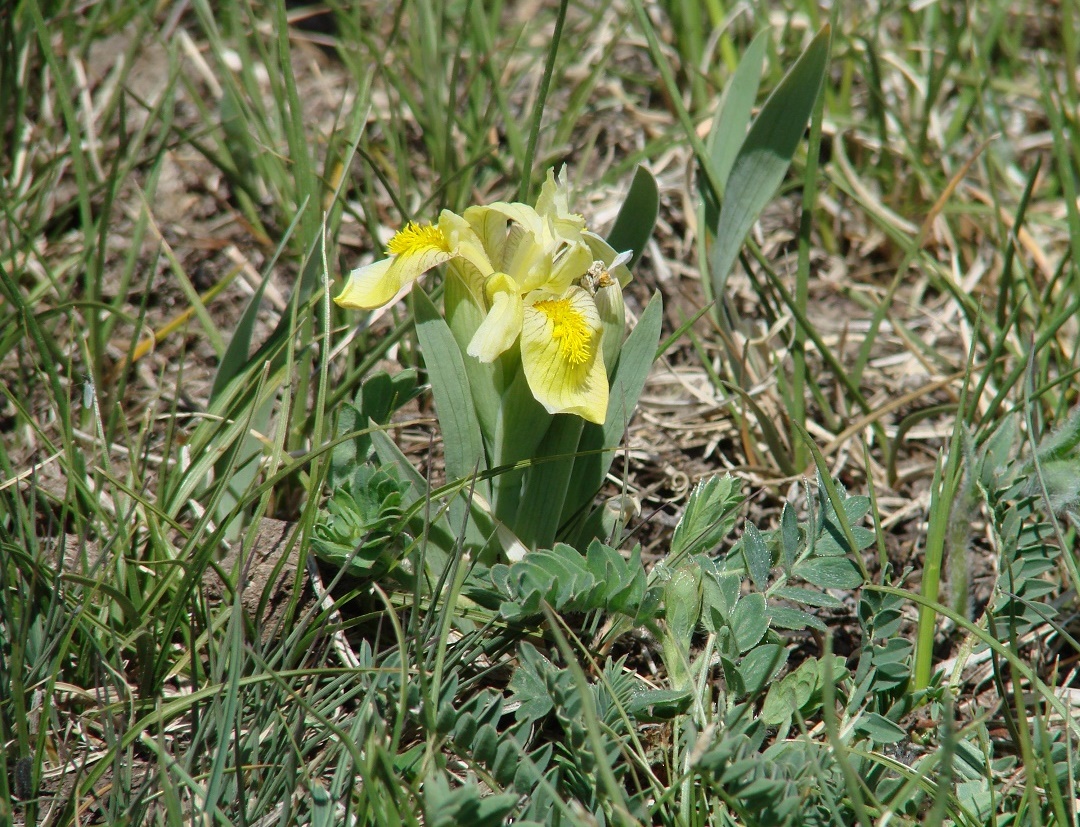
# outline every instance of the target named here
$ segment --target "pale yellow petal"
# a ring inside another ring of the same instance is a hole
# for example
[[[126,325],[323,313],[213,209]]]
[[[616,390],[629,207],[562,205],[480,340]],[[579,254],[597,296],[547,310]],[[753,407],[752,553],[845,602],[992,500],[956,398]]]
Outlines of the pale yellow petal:
[[[506,271],[505,252],[507,242],[508,218],[501,213],[492,210],[487,206],[474,206],[469,208],[464,212],[464,217],[479,240],[495,271]]]
[[[484,287],[484,293],[485,299],[489,305],[494,301],[497,294],[502,293],[510,293],[521,296],[526,292],[518,282],[507,273],[493,273],[486,281]]]
[[[560,213],[569,213],[568,187],[565,186],[565,166],[560,172],[561,181],[557,181],[555,173],[552,168],[547,169],[546,177],[537,200],[536,211],[541,215],[547,215],[554,216]],[[561,188],[560,183],[564,184]]]
[[[511,274],[525,292],[542,287],[550,280],[551,262],[561,243],[552,233],[548,222],[541,219],[532,207],[518,203],[497,202],[483,207],[470,207],[465,214],[474,231],[479,237],[495,271]]]
[[[475,231],[472,225],[464,218],[448,210],[443,210],[440,216],[439,229],[448,241],[449,246],[455,256],[468,261],[483,278],[491,275],[495,270],[483,240]]]
[[[516,292],[500,291],[494,294],[491,308],[469,345],[468,354],[486,363],[492,362],[515,344],[522,330],[524,310],[523,300]]]
[[[334,299],[340,306],[357,309],[375,309],[388,303],[404,288],[429,270],[447,261],[454,256],[449,240],[439,228],[428,225],[419,225],[411,222],[391,239],[387,247],[388,257],[352,271],[342,292]]]
[[[536,204],[536,212],[552,223],[556,235],[569,241],[576,241],[585,226],[585,221],[582,215],[570,212],[569,205],[569,187],[565,179],[565,167],[561,170],[557,180],[553,170],[549,169]]]
[[[546,230],[546,223],[533,207],[519,202],[496,202],[488,205],[487,209],[521,225],[523,228],[537,236],[541,236]]]
[[[517,224],[511,224],[505,258],[505,271],[513,276],[526,292],[545,287],[550,280],[553,259],[558,247],[551,238],[545,238]]]
[[[594,260],[592,252],[586,244],[579,242],[565,248],[559,256],[551,270],[546,288],[554,292],[561,292],[580,282],[581,278],[586,274]]]
[[[399,284],[399,289],[435,267],[451,259],[455,254],[450,251],[430,247],[394,257],[387,274],[387,279],[394,278]]]
[[[521,337],[522,366],[534,397],[551,413],[571,413],[601,425],[606,417],[609,391],[601,344],[602,325],[591,295],[579,288],[572,288],[562,295],[542,294],[530,296],[525,308]]]
[[[388,281],[387,276],[393,259],[383,259],[351,271],[342,292],[333,300],[341,307],[352,309],[372,309],[380,307],[390,301],[400,288],[400,284]]]

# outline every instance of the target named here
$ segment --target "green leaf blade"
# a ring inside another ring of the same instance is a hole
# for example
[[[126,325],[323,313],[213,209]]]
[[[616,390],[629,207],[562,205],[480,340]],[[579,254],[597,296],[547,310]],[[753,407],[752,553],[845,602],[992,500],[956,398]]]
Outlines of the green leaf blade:
[[[643,251],[651,236],[659,211],[659,190],[654,177],[644,166],[638,166],[629,190],[606,240],[617,252],[632,251],[634,255],[628,265],[631,269],[640,258]]]
[[[787,172],[821,89],[829,57],[831,30],[827,24],[816,36],[769,97],[752,125],[733,163],[726,187],[714,244],[709,256],[709,265],[714,297],[722,296],[732,267],[737,259],[745,237],[765,206],[772,198]]]
[[[720,199],[724,193],[713,193],[708,184],[715,181],[721,188],[726,186],[732,167],[745,139],[759,89],[769,33],[767,29],[759,33],[747,48],[725,88],[714,118],[707,145],[708,153],[707,163],[711,164],[711,173],[702,177],[706,226],[715,226],[718,220]]]
[[[413,294],[416,317],[416,331],[427,366],[440,424],[443,432],[445,458],[448,480],[464,479],[487,470],[486,456],[479,424],[473,402],[463,357],[451,330],[425,293],[416,289]],[[477,486],[486,498],[490,498],[489,484],[478,479]]]
[[[821,588],[852,589],[862,586],[864,581],[861,573],[856,565],[850,559],[839,557],[821,557],[804,561],[796,565],[793,570],[794,574]]]

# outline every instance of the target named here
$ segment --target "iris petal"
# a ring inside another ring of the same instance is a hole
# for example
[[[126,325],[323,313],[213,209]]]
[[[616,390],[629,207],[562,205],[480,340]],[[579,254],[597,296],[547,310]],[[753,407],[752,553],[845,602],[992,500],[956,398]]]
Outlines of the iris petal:
[[[525,307],[521,337],[522,366],[534,396],[551,413],[570,413],[602,425],[606,416],[609,391],[601,346],[602,325],[591,295],[579,288],[572,288],[562,295],[540,293],[530,297]]]
[[[565,179],[565,167],[556,179],[553,169],[549,169],[536,204],[536,212],[551,222],[557,235],[573,241],[585,229],[585,221],[582,215],[570,212],[569,205],[569,187]]]
[[[334,300],[341,307],[370,310],[386,305],[404,288],[429,270],[449,260],[455,255],[447,238],[440,228],[428,225],[422,226],[410,222],[392,238],[387,247],[390,256],[352,271],[342,292]]]
[[[507,350],[512,347],[522,329],[524,314],[524,305],[521,297],[515,292],[501,291],[495,293],[491,308],[468,346],[468,354],[483,362],[490,363]]]

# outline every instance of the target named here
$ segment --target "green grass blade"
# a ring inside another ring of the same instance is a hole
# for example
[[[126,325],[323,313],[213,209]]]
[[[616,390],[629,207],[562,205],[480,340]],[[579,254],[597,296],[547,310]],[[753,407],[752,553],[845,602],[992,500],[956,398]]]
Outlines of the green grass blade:
[[[540,79],[540,86],[536,96],[531,118],[532,122],[529,138],[521,170],[521,181],[518,194],[518,201],[526,202],[530,200],[532,169],[539,137],[545,107],[552,78],[555,72],[556,58],[561,40],[568,7],[568,0],[560,0],[554,29],[551,35],[547,61]]]
[[[937,601],[954,503],[963,482],[964,473],[962,443],[964,436],[964,408],[967,403],[971,365],[970,360],[961,395],[959,415],[955,423],[947,458],[936,462],[932,486],[921,589],[928,602],[933,603]],[[932,676],[934,639],[936,624],[935,610],[926,603],[920,607],[916,636],[915,662],[911,688],[918,690],[928,686]]]

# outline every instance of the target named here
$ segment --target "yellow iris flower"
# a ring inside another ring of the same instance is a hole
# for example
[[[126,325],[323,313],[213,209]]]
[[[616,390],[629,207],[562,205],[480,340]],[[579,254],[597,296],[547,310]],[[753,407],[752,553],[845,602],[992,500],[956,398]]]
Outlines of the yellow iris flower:
[[[500,202],[467,208],[463,217],[444,210],[437,226],[408,225],[388,243],[387,258],[354,270],[336,302],[343,307],[373,309],[389,303],[426,271],[449,261],[451,278],[459,278],[483,316],[468,340],[467,354],[488,364],[519,345],[522,369],[534,397],[551,413],[572,413],[592,422],[604,423],[609,394],[605,352],[611,362],[622,340],[621,312],[614,325],[608,308],[614,302],[622,309],[621,284],[629,279],[629,271],[606,243],[586,230],[583,217],[569,211],[567,188],[549,171],[535,208],[521,203]],[[597,285],[589,274],[595,272],[599,254],[613,267],[604,284]]]

